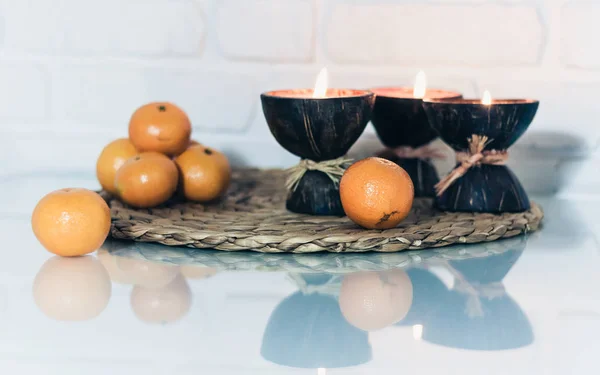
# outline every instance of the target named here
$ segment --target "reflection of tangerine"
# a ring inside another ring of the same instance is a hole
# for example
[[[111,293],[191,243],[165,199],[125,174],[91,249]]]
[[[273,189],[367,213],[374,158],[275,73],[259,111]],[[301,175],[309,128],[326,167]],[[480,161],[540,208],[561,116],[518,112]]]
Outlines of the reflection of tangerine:
[[[136,316],[141,320],[148,323],[164,323],[173,322],[184,316],[189,310],[191,306],[191,291],[184,277],[178,275],[171,283],[159,288],[148,288],[136,285],[132,290],[131,299],[131,306]]]
[[[191,123],[186,113],[174,104],[163,102],[156,102],[147,104],[137,109],[130,119],[129,128],[129,138],[138,150],[143,151],[153,151],[162,153],[171,156],[180,155],[188,146],[190,141],[191,129]]]
[[[412,206],[414,195],[414,187],[411,179],[404,169],[392,162],[381,158],[371,157],[357,162],[350,166],[343,175],[340,182],[340,197],[346,215],[354,222],[366,228],[375,229],[386,229],[396,227],[401,221],[407,217]]]
[[[186,278],[191,279],[203,279],[211,277],[217,274],[217,270],[213,268],[208,267],[204,267],[189,265],[181,265],[181,272]]]
[[[33,297],[39,309],[47,316],[56,320],[77,321],[91,319],[99,315],[108,304],[111,294],[111,284],[108,274],[98,260],[90,256],[74,258],[53,257],[44,263],[33,282]]]
[[[110,209],[104,200],[96,193],[86,189],[72,188],[74,189],[61,189],[48,194],[39,201],[33,212],[31,221],[34,234],[43,246],[52,253],[63,256],[77,256],[93,252],[101,246],[107,237],[110,229],[111,221]]]
[[[382,272],[362,272],[350,274],[344,277],[340,289],[339,300],[340,308],[346,320],[357,328],[367,331],[375,331],[386,327],[398,322],[404,318],[412,306],[413,287],[409,277],[403,270],[398,269]]]
[[[226,156],[220,152],[201,145],[197,145],[189,148],[175,160],[180,170],[183,193],[187,199],[195,201],[204,202],[214,200],[223,194],[229,186],[231,175],[231,170],[230,165]]]
[[[157,288],[165,286],[175,279],[179,272],[179,267],[169,264],[153,262],[150,261],[124,257],[116,257],[116,262],[119,270],[125,274],[128,280],[130,280],[134,284],[150,288]]]
[[[96,255],[98,259],[106,269],[112,282],[122,284],[133,284],[134,282],[133,278],[126,272],[120,269],[117,263],[117,257],[113,255],[107,250],[103,248],[101,248],[97,251]]]
[[[154,152],[148,152],[136,156],[128,160],[117,172],[115,182],[115,186],[119,195],[122,200],[132,206],[143,208],[153,207],[161,204],[168,200],[173,194],[177,188],[178,178],[178,171],[176,166],[171,159],[162,154]]]
[[[97,161],[96,168],[96,172],[98,180],[104,190],[113,194],[117,193],[114,185],[116,172],[127,160],[135,156],[138,152],[131,142],[127,138],[118,139],[108,144],[102,151]]]

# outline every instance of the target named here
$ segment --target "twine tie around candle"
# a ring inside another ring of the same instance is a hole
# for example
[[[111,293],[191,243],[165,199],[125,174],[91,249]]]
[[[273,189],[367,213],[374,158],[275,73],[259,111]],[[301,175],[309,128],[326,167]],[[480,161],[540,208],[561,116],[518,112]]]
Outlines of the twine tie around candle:
[[[379,152],[377,156],[384,157],[389,156],[393,156],[402,159],[445,159],[445,154],[440,150],[429,145],[425,145],[415,148],[408,146],[401,146],[394,148],[387,148]]]
[[[500,282],[498,282],[487,284],[475,284],[458,282],[454,288],[458,292],[468,296],[466,307],[466,312],[470,318],[480,317],[484,317],[485,315],[481,301],[482,297],[491,300],[504,296],[506,293],[504,285]]]
[[[298,274],[294,273],[290,273],[287,277],[290,281],[296,285],[303,295],[314,295],[312,294],[328,295],[338,299],[339,293],[342,276],[338,275],[333,277],[324,284],[314,285],[309,284]]]
[[[437,196],[442,195],[456,180],[460,178],[471,168],[482,164],[495,165],[503,165],[508,158],[508,154],[506,150],[500,151],[497,150],[483,151],[484,149],[492,140],[485,136],[473,134],[468,140],[469,144],[469,148],[467,152],[457,152],[456,159],[461,164],[454,169],[435,186]]]
[[[285,186],[290,191],[295,191],[302,178],[307,171],[318,171],[327,175],[337,187],[341,178],[347,167],[353,160],[346,157],[340,157],[340,158],[318,162],[303,158],[299,164],[286,170],[289,174]]]

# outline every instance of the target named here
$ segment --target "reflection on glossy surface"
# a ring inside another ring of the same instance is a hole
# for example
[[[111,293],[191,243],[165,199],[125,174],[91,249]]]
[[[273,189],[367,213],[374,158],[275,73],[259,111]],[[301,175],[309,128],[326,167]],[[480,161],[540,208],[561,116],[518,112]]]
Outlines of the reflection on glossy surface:
[[[134,284],[134,278],[129,274],[120,268],[117,263],[117,257],[113,256],[104,246],[97,251],[97,258],[102,264],[105,268],[109,275],[111,281],[120,284]]]
[[[521,255],[526,245],[526,238],[509,242],[513,247],[505,252],[484,258],[456,260],[438,263],[452,277],[453,285],[449,288],[432,272],[425,269],[412,269],[408,271],[414,287],[414,299],[412,307],[407,316],[399,325],[421,325],[422,340],[449,347],[476,350],[499,350],[517,348],[531,344],[534,338],[532,328],[526,315],[505,290],[502,281]]]
[[[179,267],[170,264],[153,262],[145,260],[121,257],[117,257],[116,262],[117,266],[134,284],[150,288],[158,288],[163,287],[172,282],[179,273]]]
[[[182,274],[188,279],[203,279],[211,277],[215,275],[218,271],[214,268],[198,266],[188,265],[182,265],[180,269]]]
[[[376,272],[349,273],[342,276],[324,273],[294,274],[289,275],[299,290],[279,303],[271,315],[263,337],[261,353],[266,360],[282,365],[304,368],[331,368],[352,366],[369,362],[371,357],[368,332],[383,329],[392,325],[410,326],[412,339],[448,347],[475,350],[498,350],[521,347],[533,341],[532,329],[526,316],[516,303],[506,292],[502,284],[503,279],[519,258],[526,244],[526,237],[496,243],[488,255],[472,257],[473,247],[465,246],[438,252],[439,256],[430,258],[405,270],[399,269]],[[438,275],[441,268],[450,279],[442,281]]]
[[[190,289],[185,279],[182,275],[177,275],[173,281],[163,287],[152,288],[136,285],[133,289],[131,295],[131,306],[136,316],[141,320],[148,323],[168,323],[176,321],[180,319],[187,314],[190,308],[192,298]]]
[[[111,294],[111,284],[108,273],[97,259],[91,256],[87,256],[75,258],[65,258],[56,256],[46,261],[39,271],[33,283],[33,297],[39,309],[47,316],[57,320],[78,321],[91,319],[99,315],[108,304]]]
[[[271,272],[280,271],[306,274],[317,273],[341,274],[370,271],[381,271],[395,269],[406,269],[410,267],[441,260],[458,260],[468,258],[482,258],[507,251],[516,243],[522,242],[524,237],[518,237],[498,241],[478,244],[474,246],[455,246],[448,248],[441,248],[393,253],[349,253],[275,254],[252,252],[229,252],[213,250],[206,250],[164,246],[150,243],[136,243],[121,241],[113,241],[110,252],[115,256],[149,261],[161,264],[205,267],[212,268],[218,271],[244,271]]]
[[[370,361],[372,355],[367,333],[351,325],[344,319],[336,298],[329,293],[322,294],[317,292],[319,285],[328,290],[328,283],[335,279],[327,275],[316,277],[309,275],[303,282],[315,287],[313,292],[309,294],[299,291],[281,301],[272,313],[264,333],[261,349],[261,355],[267,360],[280,365],[302,368],[335,368],[359,365]]]
[[[262,338],[260,354],[264,360],[275,364],[299,368],[329,369],[363,365],[371,362],[376,346],[398,346],[398,350],[412,348],[415,341],[439,347],[489,351],[522,347],[533,342],[532,328],[525,314],[505,290],[502,281],[519,258],[526,244],[526,236],[491,244],[397,254],[345,254],[329,254],[322,256],[257,255],[253,253],[219,253],[191,251],[144,244],[126,244],[125,248],[108,244],[97,256],[108,269],[114,281],[134,283],[127,310],[132,311],[140,322],[151,324],[165,324],[177,321],[181,324],[192,324],[201,317],[191,315],[192,292],[185,277],[203,279],[218,272],[208,264],[235,264],[235,269],[244,269],[251,261],[255,270],[272,271],[274,266],[289,271],[284,275],[296,290],[289,292],[289,286],[265,286],[259,291],[288,296],[275,303],[264,329],[258,328]],[[108,274],[97,260],[91,257],[73,259],[53,258],[43,266],[35,282],[34,295],[43,313],[58,319],[84,319],[98,315],[106,305],[110,296]],[[224,272],[218,279],[207,281],[203,293],[216,301],[227,295],[231,304],[238,299],[237,295],[228,295],[220,281],[233,277],[238,285],[248,277],[247,273]],[[258,317],[240,310],[237,316],[251,324]],[[235,340],[237,333],[228,330],[228,335],[219,339],[224,342]],[[71,292],[67,298],[62,298],[65,290]],[[333,272],[320,272],[325,267]],[[264,296],[249,301],[250,305]],[[355,271],[363,267],[369,271]]]
[[[404,318],[409,310],[412,303],[413,288],[410,279],[404,270],[394,270],[378,272],[362,272],[345,275],[342,282],[339,297],[339,304],[344,317],[349,323],[358,328],[367,331],[373,331],[381,329],[398,322]]]
[[[484,259],[471,259],[449,262],[446,266],[454,277],[454,287],[443,294],[437,302],[431,301],[438,306],[424,324],[423,339],[431,343],[465,349],[480,350],[499,350],[516,348],[531,344],[533,340],[533,330],[525,314],[514,300],[506,293],[502,280],[522,253],[522,249],[516,249],[503,254]]]

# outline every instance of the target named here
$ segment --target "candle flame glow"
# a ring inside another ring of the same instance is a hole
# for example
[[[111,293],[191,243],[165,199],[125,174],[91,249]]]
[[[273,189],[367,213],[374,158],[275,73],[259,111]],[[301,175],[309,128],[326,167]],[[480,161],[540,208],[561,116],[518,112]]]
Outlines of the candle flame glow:
[[[413,90],[413,97],[419,99],[421,99],[425,97],[427,85],[426,75],[425,75],[424,71],[419,71],[415,79],[415,82]]]
[[[420,340],[422,339],[423,331],[423,325],[419,324],[415,324],[417,325],[413,325],[412,330],[413,328],[413,338],[416,340]]]
[[[328,73],[327,68],[322,68],[322,69],[319,74],[316,81],[313,93],[313,98],[325,98],[327,94],[328,82]]]
[[[487,105],[491,105],[492,103],[492,98],[490,92],[487,90],[486,89],[483,95],[482,100],[481,99],[482,104]]]
[[[324,368],[318,368],[317,371],[317,375],[326,375],[326,369]]]

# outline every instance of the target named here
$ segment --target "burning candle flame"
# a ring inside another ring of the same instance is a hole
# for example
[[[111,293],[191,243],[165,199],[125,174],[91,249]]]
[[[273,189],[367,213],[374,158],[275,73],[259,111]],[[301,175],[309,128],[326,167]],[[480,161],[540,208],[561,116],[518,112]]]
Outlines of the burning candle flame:
[[[421,99],[425,97],[427,84],[425,72],[420,70],[415,79],[415,82],[413,90],[413,97],[419,99]]]
[[[320,72],[317,78],[313,93],[313,98],[325,98],[327,94],[328,82],[328,73],[327,68],[323,68]]]
[[[326,369],[324,368],[318,368],[317,371],[317,375],[326,375]]]
[[[487,105],[491,105],[492,103],[492,98],[490,92],[487,90],[486,89],[483,95],[482,100],[481,99],[482,104]]]

